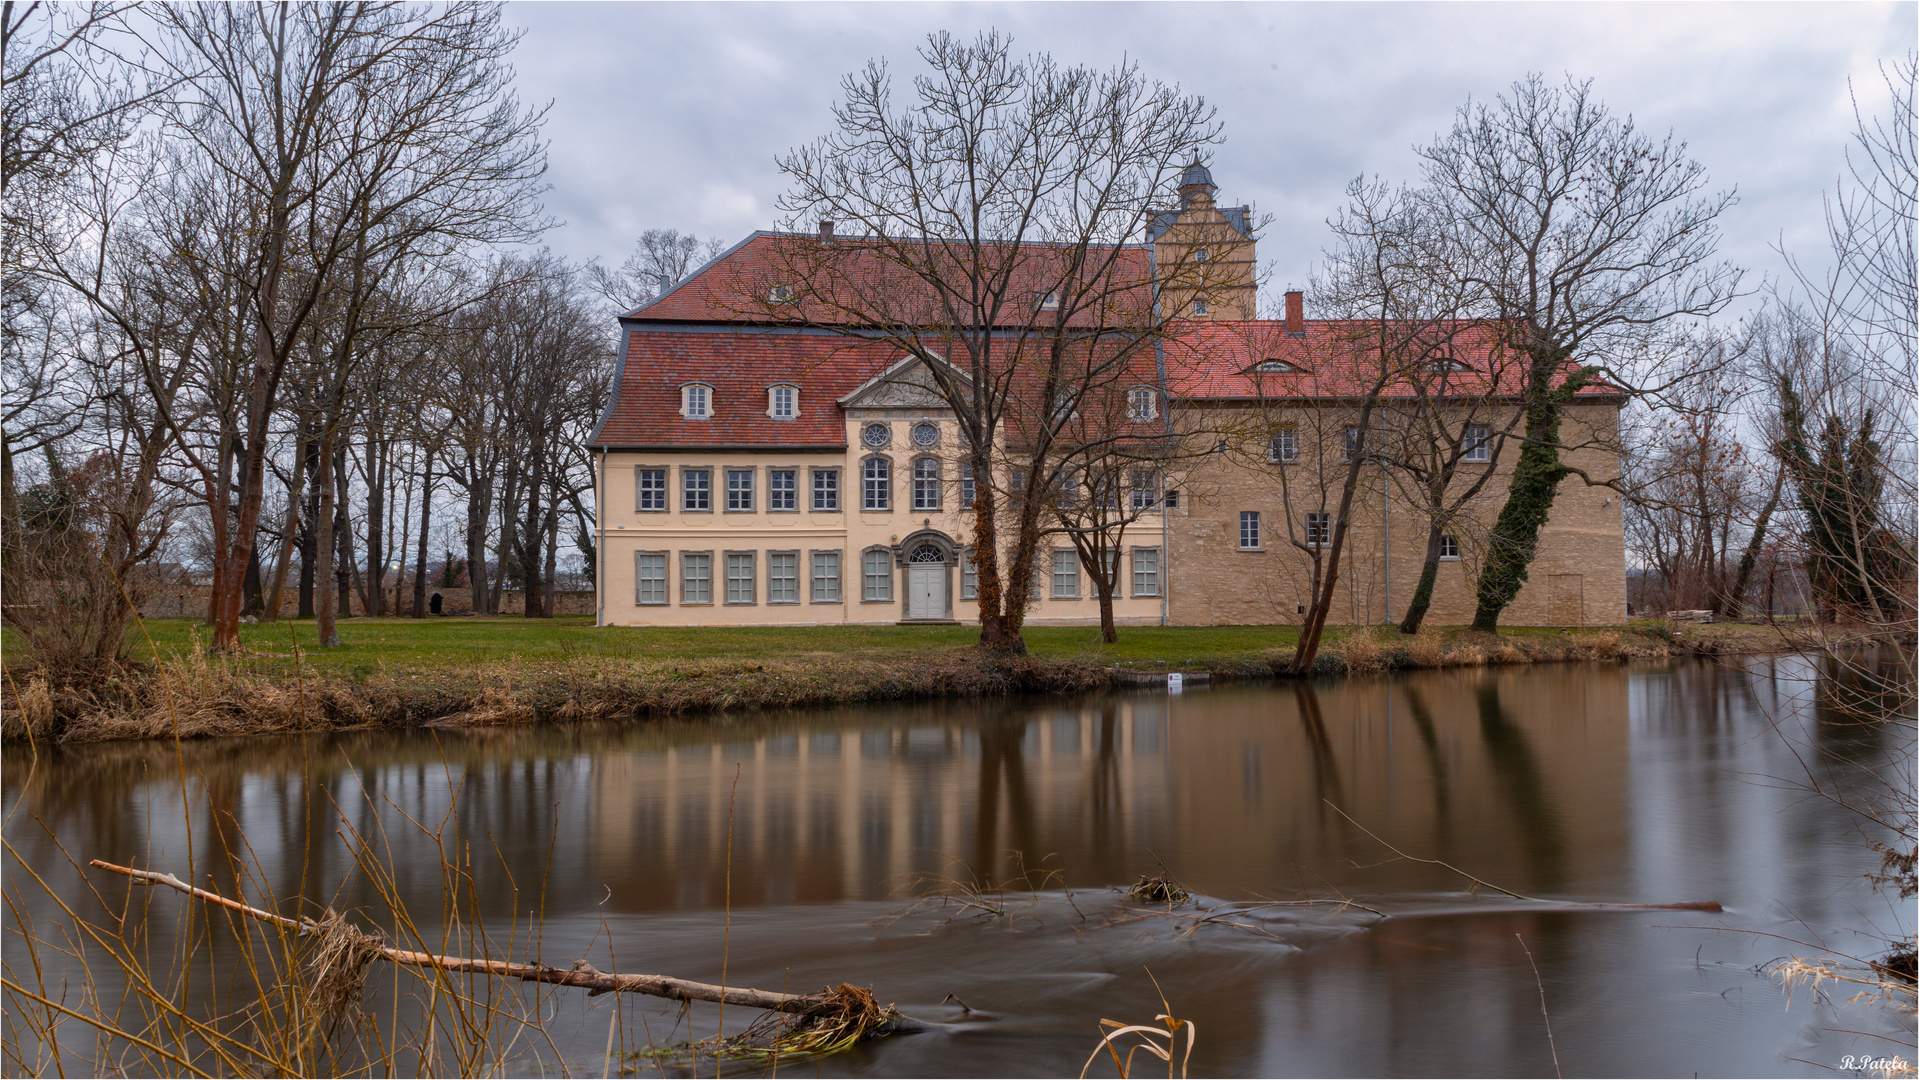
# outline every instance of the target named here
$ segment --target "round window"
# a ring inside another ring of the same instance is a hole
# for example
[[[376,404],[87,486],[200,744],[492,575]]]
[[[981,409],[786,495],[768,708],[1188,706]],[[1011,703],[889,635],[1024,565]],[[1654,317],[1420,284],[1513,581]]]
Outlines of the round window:
[[[890,440],[890,430],[887,424],[880,423],[867,424],[863,431],[862,439],[865,445],[872,447],[882,447],[887,445]]]
[[[920,446],[931,446],[936,444],[938,440],[938,429],[936,425],[931,423],[920,423],[913,430],[913,441]]]

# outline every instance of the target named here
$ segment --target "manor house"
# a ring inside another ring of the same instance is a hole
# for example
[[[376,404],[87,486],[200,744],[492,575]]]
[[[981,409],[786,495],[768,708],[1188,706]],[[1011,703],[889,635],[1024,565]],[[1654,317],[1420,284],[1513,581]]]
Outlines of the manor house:
[[[739,297],[765,290],[785,235],[758,231],[620,320],[625,367],[589,444],[596,473],[598,611],[601,625],[740,625],[975,621],[970,524],[975,481],[959,454],[959,429],[919,363],[881,341],[862,341],[810,319],[775,320]],[[1348,456],[1360,451],[1349,427],[1362,382],[1348,324],[1305,317],[1301,292],[1286,292],[1282,319],[1255,318],[1255,256],[1249,209],[1217,205],[1210,172],[1196,163],[1181,176],[1179,208],[1161,216],[1129,257],[1147,280],[1165,266],[1204,270],[1155,280],[1158,298],[1180,316],[1128,419],[1217,434],[1216,445],[1127,495],[1137,513],[1123,534],[1115,616],[1120,624],[1276,624],[1296,621],[1308,603],[1314,550],[1325,550]],[[1502,620],[1509,625],[1607,625],[1625,620],[1625,568],[1621,508],[1613,491],[1572,478],[1562,484],[1525,586]],[[1408,476],[1368,463],[1352,509],[1333,621],[1362,626],[1403,617],[1427,556],[1430,528]],[[1443,536],[1428,625],[1464,625],[1473,615],[1475,557],[1504,496],[1520,441],[1508,437],[1514,399],[1486,395],[1452,485],[1460,495]],[[1098,599],[1071,543],[1061,539],[1037,558],[1027,621],[1036,625],[1097,623]],[[1601,385],[1582,391],[1567,412],[1564,460],[1596,481],[1617,476],[1618,394]],[[1451,342],[1448,379],[1499,378],[1491,334],[1468,329]]]

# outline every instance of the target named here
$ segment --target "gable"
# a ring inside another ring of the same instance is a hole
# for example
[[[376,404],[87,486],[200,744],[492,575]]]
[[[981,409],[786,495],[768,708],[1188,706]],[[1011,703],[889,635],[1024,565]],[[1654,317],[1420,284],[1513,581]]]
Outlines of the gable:
[[[923,358],[908,355],[838,400],[842,408],[907,408],[920,410],[937,409],[943,410],[949,407],[938,388],[936,379]],[[948,370],[956,377],[964,378],[949,366]]]

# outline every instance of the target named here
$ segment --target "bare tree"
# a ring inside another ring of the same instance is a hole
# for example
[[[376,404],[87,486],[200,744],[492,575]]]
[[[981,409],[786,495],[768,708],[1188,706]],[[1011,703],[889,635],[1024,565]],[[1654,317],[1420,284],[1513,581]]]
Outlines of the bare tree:
[[[704,263],[716,258],[724,249],[724,244],[713,238],[702,240],[690,233],[682,234],[677,229],[646,229],[637,242],[635,251],[616,269],[609,269],[595,261],[584,266],[585,283],[623,313],[648,303]]]
[[[792,186],[779,205],[799,234],[789,239],[765,281],[749,282],[740,307],[756,318],[823,325],[862,341],[882,340],[920,361],[957,421],[979,489],[972,520],[982,647],[1023,652],[1022,628],[1039,540],[1049,526],[1047,502],[1071,456],[1069,422],[1089,393],[1152,372],[1152,349],[1176,311],[1162,309],[1142,239],[1179,167],[1219,138],[1212,108],[1174,88],[1146,80],[1130,62],[1105,72],[1061,66],[1045,55],[1016,60],[1008,39],[994,32],[966,45],[938,33],[919,51],[931,72],[914,80],[915,103],[896,109],[888,68],[880,61],[844,81],[845,101],[834,109],[839,130],[780,159]],[[1159,280],[1177,277],[1182,267],[1161,267]]]
[[[1475,256],[1467,279],[1485,291],[1484,313],[1505,328],[1511,348],[1522,357],[1523,442],[1502,508],[1492,529],[1479,582],[1474,628],[1491,631],[1524,582],[1559,485],[1570,473],[1561,458],[1561,421],[1575,393],[1602,377],[1615,386],[1654,390],[1635,369],[1658,330],[1679,317],[1710,317],[1735,297],[1741,272],[1725,262],[1714,262],[1718,215],[1734,201],[1731,191],[1702,197],[1706,173],[1670,135],[1657,142],[1609,113],[1592,95],[1590,82],[1552,86],[1536,73],[1518,82],[1492,106],[1469,104],[1460,109],[1451,132],[1422,149],[1425,199],[1439,226],[1468,241]]]

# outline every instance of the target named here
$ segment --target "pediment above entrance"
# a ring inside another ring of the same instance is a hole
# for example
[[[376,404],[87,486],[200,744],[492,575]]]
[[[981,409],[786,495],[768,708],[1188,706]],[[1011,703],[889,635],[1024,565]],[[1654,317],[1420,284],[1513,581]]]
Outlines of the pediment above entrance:
[[[925,359],[908,355],[838,400],[844,408],[943,410],[948,408],[945,398],[940,394],[936,380]],[[956,378],[964,380],[964,376],[948,366],[947,370]]]

